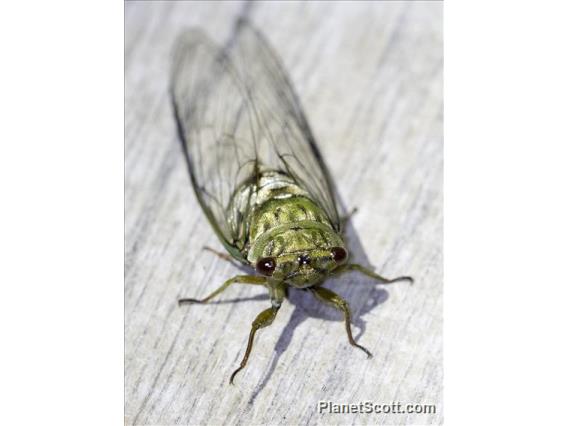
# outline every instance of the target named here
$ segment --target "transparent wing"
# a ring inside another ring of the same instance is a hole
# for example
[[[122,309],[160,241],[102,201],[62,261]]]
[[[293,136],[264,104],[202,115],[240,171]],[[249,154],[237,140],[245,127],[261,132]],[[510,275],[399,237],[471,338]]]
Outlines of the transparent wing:
[[[219,48],[201,32],[190,30],[180,36],[175,47],[171,89],[179,134],[182,141],[194,190],[201,205],[222,242],[234,257],[244,260],[240,252],[243,243],[240,223],[234,223],[229,216],[228,207],[232,196],[239,185],[256,177],[265,170],[276,170],[285,172],[307,191],[326,213],[338,232],[340,224],[334,200],[331,180],[294,91],[280,62],[261,34],[241,20],[233,37],[225,47]]]

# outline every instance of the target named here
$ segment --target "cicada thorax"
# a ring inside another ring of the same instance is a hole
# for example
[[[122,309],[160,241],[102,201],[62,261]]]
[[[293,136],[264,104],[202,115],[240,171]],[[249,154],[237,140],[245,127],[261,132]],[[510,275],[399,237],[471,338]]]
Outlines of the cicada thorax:
[[[333,227],[325,212],[293,178],[282,172],[266,171],[240,187],[235,193],[229,208],[229,220],[241,246],[243,255],[259,272],[298,287],[309,287],[322,281],[339,263],[334,256],[334,249],[340,248],[344,250],[344,241]]]

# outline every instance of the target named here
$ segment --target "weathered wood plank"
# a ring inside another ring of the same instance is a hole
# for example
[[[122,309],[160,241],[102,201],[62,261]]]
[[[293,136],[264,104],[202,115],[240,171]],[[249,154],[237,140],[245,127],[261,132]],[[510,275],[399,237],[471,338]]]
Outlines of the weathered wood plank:
[[[177,297],[204,295],[236,271],[233,266],[200,249],[204,244],[221,248],[202,214],[192,193],[175,132],[175,126],[167,94],[169,56],[175,36],[185,27],[199,25],[220,42],[227,36],[237,15],[247,6],[237,2],[139,2],[126,4],[125,62],[126,260],[125,297],[125,406],[127,424],[438,424],[442,418],[442,114],[442,4],[437,2],[331,3],[254,3],[249,18],[264,31],[287,66],[345,205],[359,207],[347,233],[354,258],[373,265],[384,275],[412,274],[417,284],[380,287],[354,273],[328,283],[349,301],[353,311],[356,337],[375,354],[369,361],[364,354],[348,345],[340,316],[315,302],[307,293],[293,292],[272,327],[261,331],[247,368],[238,376],[234,388],[227,384],[229,375],[240,361],[252,319],[267,305],[267,298],[259,288],[234,288],[218,304],[178,308]],[[317,403],[321,400],[348,403],[363,401],[437,404],[436,414],[318,414]]]

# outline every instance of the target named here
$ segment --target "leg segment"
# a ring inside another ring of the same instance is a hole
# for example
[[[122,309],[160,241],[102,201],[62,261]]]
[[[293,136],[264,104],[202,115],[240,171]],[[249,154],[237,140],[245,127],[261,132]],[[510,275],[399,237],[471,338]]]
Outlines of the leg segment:
[[[181,305],[187,303],[207,303],[212,299],[217,296],[225,290],[231,285],[235,283],[243,284],[262,285],[266,284],[266,278],[261,276],[249,275],[240,275],[232,278],[226,281],[216,290],[206,297],[202,299],[184,298],[178,300],[178,304]]]
[[[347,223],[351,218],[358,210],[357,207],[354,207],[353,209],[344,216],[340,217],[340,221],[341,229],[343,229],[344,230]]]
[[[204,246],[203,249],[204,250],[208,251],[213,253],[222,259],[229,262],[233,263],[233,258],[229,255],[216,250],[208,246]]]
[[[255,334],[258,329],[266,327],[272,324],[280,307],[279,305],[277,306],[273,305],[272,307],[265,310],[260,313],[252,323],[252,327],[249,335],[248,342],[245,354],[242,360],[240,365],[231,375],[230,380],[230,384],[233,384],[233,380],[237,373],[241,371],[246,365],[250,354],[252,349]]]
[[[354,270],[362,273],[374,279],[379,281],[383,284],[389,284],[401,281],[409,281],[412,285],[414,281],[413,278],[409,276],[405,276],[399,277],[392,279],[388,279],[377,274],[370,269],[358,264],[347,264],[338,268],[334,273],[339,273]]]
[[[349,342],[349,343],[365,352],[369,358],[372,357],[371,352],[364,347],[356,343],[352,336],[351,325],[351,313],[347,302],[338,295],[332,291],[323,287],[313,287],[309,289],[313,295],[321,301],[343,312],[345,321],[345,325]]]

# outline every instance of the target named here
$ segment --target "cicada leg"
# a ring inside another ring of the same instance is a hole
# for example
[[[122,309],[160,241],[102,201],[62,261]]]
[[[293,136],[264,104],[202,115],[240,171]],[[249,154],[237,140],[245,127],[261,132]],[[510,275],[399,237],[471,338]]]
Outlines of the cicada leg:
[[[263,285],[266,283],[266,278],[262,276],[248,275],[239,275],[227,280],[217,289],[209,295],[203,299],[185,298],[178,300],[178,304],[181,305],[185,303],[206,303],[227,289],[231,285],[236,283],[240,284]]]
[[[341,266],[334,271],[334,274],[352,270],[360,272],[384,284],[389,284],[401,281],[409,281],[411,285],[414,283],[414,279],[409,276],[403,276],[392,279],[389,279],[377,274],[372,270],[361,265],[357,264],[347,264]]]
[[[356,207],[355,206],[352,210],[345,215],[339,218],[340,222],[341,228],[342,229],[344,230],[347,223],[356,212],[357,214],[358,208]]]
[[[276,316],[280,306],[273,306],[261,312],[255,319],[252,324],[252,327],[249,335],[247,347],[243,358],[240,365],[231,375],[229,383],[233,385],[233,381],[237,373],[241,371],[246,365],[249,357],[252,350],[254,339],[256,332],[260,329],[268,326],[272,324]]]
[[[205,250],[213,253],[222,259],[231,263],[233,263],[233,258],[229,255],[225,253],[218,251],[208,246],[203,246],[203,250]]]
[[[255,335],[258,330],[272,324],[286,295],[286,288],[285,284],[272,282],[268,286],[270,293],[272,306],[258,314],[252,324],[245,353],[240,365],[231,375],[229,383],[233,385],[233,381],[237,373],[241,371],[246,365],[252,349]]]
[[[346,330],[348,338],[350,344],[360,349],[366,353],[369,358],[373,356],[370,351],[364,347],[356,343],[352,335],[351,326],[351,313],[347,301],[346,301],[334,292],[324,287],[311,287],[309,289],[316,298],[325,303],[343,312],[344,316]]]

